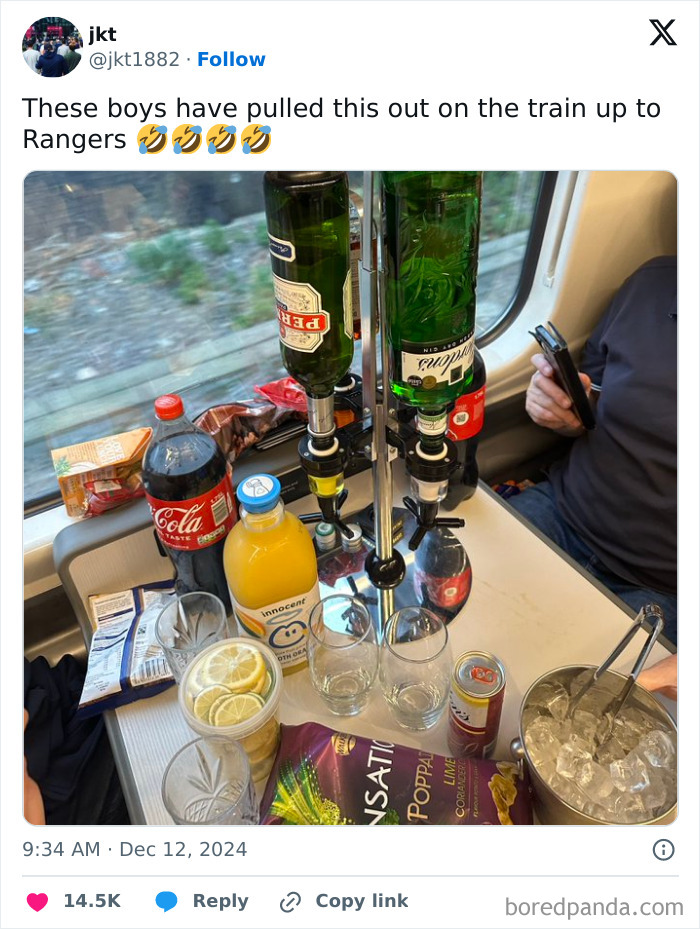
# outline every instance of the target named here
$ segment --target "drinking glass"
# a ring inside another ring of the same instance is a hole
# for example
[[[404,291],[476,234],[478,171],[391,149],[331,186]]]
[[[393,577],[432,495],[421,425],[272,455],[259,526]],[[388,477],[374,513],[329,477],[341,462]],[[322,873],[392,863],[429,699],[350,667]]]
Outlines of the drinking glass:
[[[213,594],[202,592],[190,592],[174,598],[164,607],[157,620],[155,630],[156,638],[164,653],[176,682],[181,680],[187,667],[198,654],[210,645],[228,637],[225,608],[223,602]]]
[[[165,771],[162,784],[162,797],[165,807],[177,825],[233,825],[257,824],[259,820],[259,809],[246,753],[238,742],[222,738],[199,738],[187,744],[173,757]]]
[[[446,705],[449,693],[452,665],[447,629],[443,621],[429,610],[419,607],[408,607],[398,611],[391,616],[385,628],[382,644],[379,677],[385,698],[396,720],[401,727],[411,730],[425,730],[436,724]]]
[[[313,609],[310,617],[307,650],[312,684],[330,711],[335,715],[346,716],[358,715],[366,705],[378,670],[378,649],[375,632],[369,612],[360,600],[344,595],[332,595],[320,601]]]

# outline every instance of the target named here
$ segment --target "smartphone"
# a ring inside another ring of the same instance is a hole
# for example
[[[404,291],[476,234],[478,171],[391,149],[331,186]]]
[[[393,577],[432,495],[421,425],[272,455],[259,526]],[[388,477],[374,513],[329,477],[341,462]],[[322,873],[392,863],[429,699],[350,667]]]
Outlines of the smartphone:
[[[573,410],[586,430],[592,430],[595,426],[595,419],[594,412],[570,355],[565,339],[552,323],[548,322],[547,327],[540,325],[536,327],[535,331],[530,333],[537,341],[545,357],[553,369],[555,382],[567,393],[572,403]]]

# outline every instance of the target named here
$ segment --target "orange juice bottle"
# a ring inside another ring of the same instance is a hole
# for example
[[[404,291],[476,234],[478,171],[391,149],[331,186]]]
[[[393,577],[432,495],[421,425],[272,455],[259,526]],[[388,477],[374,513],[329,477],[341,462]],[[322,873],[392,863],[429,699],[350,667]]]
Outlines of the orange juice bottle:
[[[239,483],[237,494],[240,505],[240,519],[228,535],[224,549],[224,568],[234,610],[242,632],[267,642],[280,661],[285,674],[301,669],[307,665],[306,648],[310,612],[319,600],[318,576],[315,550],[310,535],[297,517],[286,511],[280,498],[281,486],[276,477],[259,473]]]

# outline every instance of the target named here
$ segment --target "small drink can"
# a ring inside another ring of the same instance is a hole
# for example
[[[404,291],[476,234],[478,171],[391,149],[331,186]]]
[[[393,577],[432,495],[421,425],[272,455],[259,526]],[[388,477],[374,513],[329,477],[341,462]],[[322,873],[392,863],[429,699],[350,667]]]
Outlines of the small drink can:
[[[460,656],[456,663],[451,682],[448,741],[451,754],[455,757],[489,757],[494,750],[499,728],[505,690],[505,671],[500,661],[492,654],[480,651],[471,651]]]

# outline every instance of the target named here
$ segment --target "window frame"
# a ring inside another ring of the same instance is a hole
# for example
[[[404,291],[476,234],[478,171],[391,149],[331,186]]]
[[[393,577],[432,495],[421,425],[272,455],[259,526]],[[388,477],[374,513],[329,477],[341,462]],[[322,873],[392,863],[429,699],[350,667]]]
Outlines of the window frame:
[[[495,342],[516,320],[526,303],[530,295],[540,257],[545,234],[550,217],[551,207],[559,172],[555,171],[543,171],[525,252],[517,284],[511,300],[497,321],[477,339],[477,347],[481,349]]]

